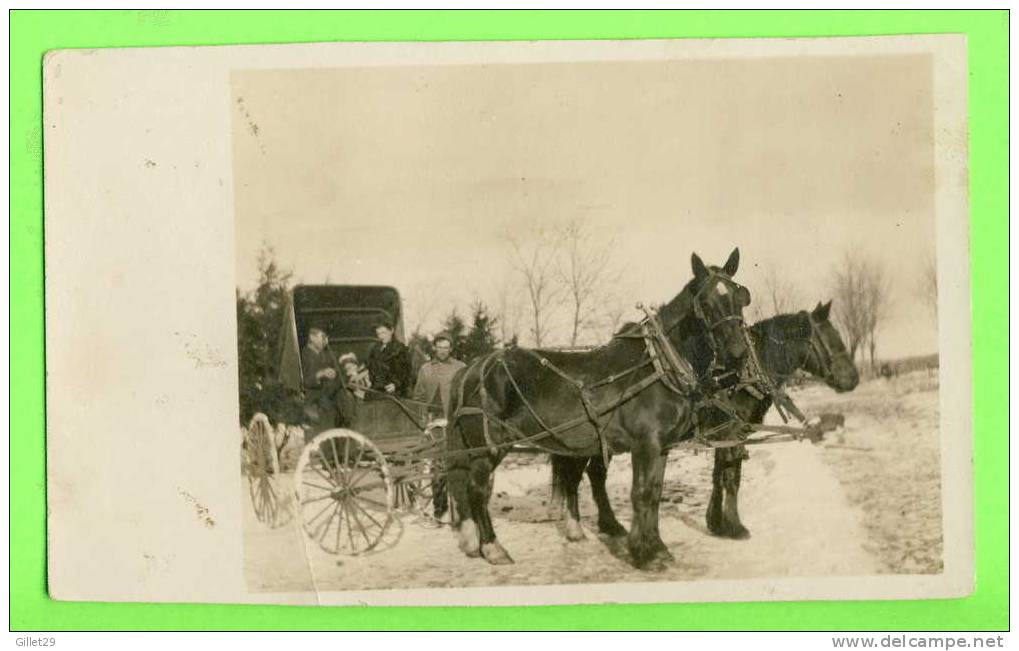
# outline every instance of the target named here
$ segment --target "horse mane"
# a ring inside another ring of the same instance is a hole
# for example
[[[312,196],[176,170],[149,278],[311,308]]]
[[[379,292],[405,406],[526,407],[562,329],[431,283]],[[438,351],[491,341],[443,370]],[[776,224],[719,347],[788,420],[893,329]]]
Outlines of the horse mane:
[[[781,378],[790,375],[799,367],[800,360],[796,359],[789,344],[808,341],[811,335],[811,328],[807,313],[801,312],[780,314],[758,322],[750,326],[750,332],[755,344],[756,349],[767,374]]]
[[[806,318],[807,313],[802,311],[795,313],[783,313],[757,322],[750,326],[751,333],[759,338],[770,338],[775,341],[784,343],[787,339],[809,339],[811,331],[809,322]]]
[[[664,329],[679,353],[691,363],[698,374],[703,374],[709,369],[715,358],[715,353],[708,338],[708,332],[704,323],[696,317],[694,310],[694,296],[699,287],[698,279],[694,278],[686,284],[679,294],[661,308],[659,312]],[[719,267],[710,267],[714,271],[720,273]]]
[[[612,338],[637,334],[636,330],[642,326],[639,322],[625,322],[613,333]]]
[[[693,315],[693,297],[695,289],[696,278],[687,283],[681,291],[674,297],[660,308],[659,313],[663,326],[667,331],[673,328],[681,321]]]

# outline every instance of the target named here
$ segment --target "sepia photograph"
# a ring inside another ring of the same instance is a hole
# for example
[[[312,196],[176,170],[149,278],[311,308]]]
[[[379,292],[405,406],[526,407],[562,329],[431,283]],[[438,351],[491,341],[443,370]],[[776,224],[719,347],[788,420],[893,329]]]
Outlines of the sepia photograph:
[[[52,52],[45,61],[49,592],[57,599],[340,605],[497,605],[962,597],[974,590],[965,38],[950,35],[864,38],[309,44]]]
[[[251,591],[273,592],[942,574],[944,566],[940,422],[934,93],[931,57],[900,53],[882,56],[801,56],[233,71],[231,79],[242,486],[251,499],[244,513],[244,576]]]

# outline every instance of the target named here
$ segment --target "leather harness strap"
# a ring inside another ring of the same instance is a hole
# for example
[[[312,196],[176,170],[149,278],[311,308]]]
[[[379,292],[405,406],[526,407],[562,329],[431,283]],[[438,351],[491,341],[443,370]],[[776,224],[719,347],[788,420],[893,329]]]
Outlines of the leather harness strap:
[[[480,361],[479,367],[478,390],[481,407],[464,406],[463,382],[457,396],[457,403],[451,421],[461,416],[477,415],[482,418],[482,429],[486,446],[493,455],[500,448],[549,437],[555,438],[559,434],[584,424],[591,424],[596,431],[603,459],[607,464],[613,452],[601,419],[647,388],[658,382],[679,395],[689,396],[697,391],[697,379],[692,365],[679,355],[669,340],[655,312],[645,308],[646,318],[641,323],[640,338],[644,339],[648,358],[623,370],[587,386],[581,381],[567,374],[547,358],[532,350],[521,348],[516,349],[535,358],[542,367],[547,369],[577,389],[585,415],[554,426],[547,424],[528,400],[505,361],[506,349],[492,352]],[[515,426],[494,415],[485,383],[494,363],[501,367],[524,407],[540,428],[539,432],[528,436]],[[654,371],[629,387],[608,405],[597,406],[591,396],[594,388],[609,386],[651,364]],[[489,425],[490,420],[515,436],[508,445],[496,443],[492,438]],[[563,441],[559,440],[560,445],[569,448]],[[620,336],[636,338],[633,334]],[[734,412],[726,411],[737,417]]]
[[[612,413],[621,405],[659,381],[669,390],[692,401],[695,437],[702,444],[719,447],[717,440],[713,443],[696,427],[698,407],[713,407],[727,416],[727,421],[711,429],[710,433],[735,426],[749,432],[753,427],[741,418],[725,393],[701,395],[698,377],[692,365],[675,350],[655,310],[638,305],[646,315],[639,325],[639,333],[633,331],[616,334],[616,338],[640,338],[644,340],[646,355],[640,362],[588,385],[564,372],[546,357],[530,349],[514,348],[536,359],[541,366],[576,388],[586,415],[552,426],[546,423],[525,395],[505,360],[506,349],[494,351],[483,358],[478,366],[478,390],[480,407],[464,406],[464,383],[460,383],[456,409],[452,411],[451,423],[461,416],[481,416],[483,434],[488,451],[494,455],[499,449],[551,437],[585,424],[591,424],[596,431],[603,459],[607,464],[613,451],[604,431],[602,417]],[[726,316],[712,323],[708,321],[699,302],[700,290],[693,298],[693,312],[705,323],[710,344],[717,352],[717,344],[712,331],[721,324],[733,320],[738,321],[747,344],[749,381],[741,385],[759,391],[754,385],[772,396],[784,420],[783,408],[787,409],[802,421],[806,420],[789,398],[771,380],[761,365],[746,327],[738,315]],[[501,368],[524,407],[540,429],[535,434],[526,434],[516,426],[496,416],[491,407],[486,381],[495,363]],[[608,405],[598,406],[593,399],[593,390],[613,384],[649,365],[653,366],[652,372],[626,389]],[[513,435],[513,441],[499,444],[492,438],[489,425],[490,420]],[[563,441],[557,439],[560,444],[570,449]]]

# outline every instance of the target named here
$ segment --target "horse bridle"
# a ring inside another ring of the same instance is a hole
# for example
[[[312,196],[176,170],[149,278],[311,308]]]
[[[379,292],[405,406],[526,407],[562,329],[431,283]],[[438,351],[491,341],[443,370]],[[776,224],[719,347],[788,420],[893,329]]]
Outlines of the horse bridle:
[[[746,288],[732,280],[730,276],[709,269],[707,277],[692,298],[694,314],[705,326],[710,347],[716,358],[721,349],[715,336],[715,329],[727,323],[734,322],[738,328],[745,329],[745,323],[742,314],[742,304],[736,314],[726,315],[712,322],[705,313],[701,301],[701,297],[709,288],[713,288],[717,285],[718,279],[731,283],[736,286],[735,293],[743,292],[747,297],[750,293]],[[735,296],[733,300],[739,301]]]
[[[605,464],[608,464],[612,452],[600,418],[659,380],[672,391],[687,396],[697,391],[698,379],[691,364],[678,354],[667,335],[678,326],[681,319],[666,327],[655,310],[638,304],[646,313],[646,317],[639,325],[639,333],[625,331],[616,334],[613,338],[642,338],[647,348],[648,361],[641,361],[625,370],[593,383],[586,383],[570,376],[538,352],[527,349],[520,349],[536,358],[543,367],[575,387],[585,411],[585,416],[552,426],[546,424],[526,397],[503,358],[505,350],[494,351],[481,359],[478,372],[479,376],[478,389],[480,407],[464,406],[464,382],[460,383],[452,421],[462,415],[480,415],[482,419],[482,431],[487,449],[493,454],[499,447],[491,436],[489,425],[490,419],[505,429],[519,434],[513,444],[518,444],[561,432],[589,421],[595,428]],[[537,433],[529,435],[491,413],[485,381],[492,364],[500,364],[513,389],[540,429]],[[629,387],[609,405],[596,406],[589,392],[598,387],[612,384],[649,364],[653,366],[654,372]],[[700,304],[700,298],[705,289],[715,285],[709,281],[719,277],[737,285],[737,289],[748,293],[746,289],[735,283],[726,274],[710,271],[708,277],[693,296],[694,314],[707,326],[709,341],[716,356],[718,349],[711,330],[728,321],[735,320],[743,326],[742,314],[725,316],[712,324],[708,321]],[[735,421],[742,422],[738,414],[724,401],[712,398],[712,403]],[[670,374],[679,384],[674,384],[670,379]]]
[[[835,383],[836,379],[834,375],[833,365],[836,359],[843,358],[851,364],[847,351],[833,352],[830,346],[821,333],[819,324],[815,320],[812,314],[807,312],[808,322],[810,326],[810,335],[808,341],[811,352],[814,356],[822,373],[822,378],[829,383]]]

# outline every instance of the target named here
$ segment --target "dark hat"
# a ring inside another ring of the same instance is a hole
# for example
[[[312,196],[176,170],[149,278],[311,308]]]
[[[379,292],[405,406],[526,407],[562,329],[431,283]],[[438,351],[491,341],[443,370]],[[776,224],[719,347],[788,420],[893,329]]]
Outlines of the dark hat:
[[[437,344],[440,341],[444,340],[452,344],[452,338],[448,333],[444,332],[440,332],[434,336],[433,340],[433,344]]]

